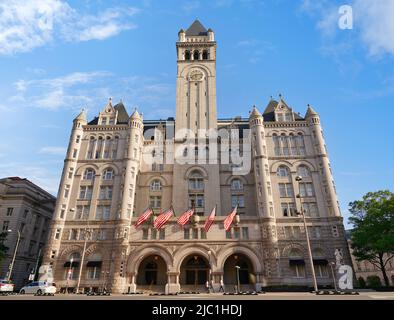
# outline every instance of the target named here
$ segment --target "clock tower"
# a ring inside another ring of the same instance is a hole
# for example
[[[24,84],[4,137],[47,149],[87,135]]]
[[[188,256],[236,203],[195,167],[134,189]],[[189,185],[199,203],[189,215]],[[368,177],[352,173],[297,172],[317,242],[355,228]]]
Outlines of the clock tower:
[[[196,135],[199,129],[216,129],[217,125],[216,96],[216,43],[214,37],[214,32],[210,29],[206,30],[204,26],[197,20],[185,31],[183,29],[179,31],[179,38],[176,45],[177,51],[177,77],[176,100],[176,132],[181,129],[191,129]]]

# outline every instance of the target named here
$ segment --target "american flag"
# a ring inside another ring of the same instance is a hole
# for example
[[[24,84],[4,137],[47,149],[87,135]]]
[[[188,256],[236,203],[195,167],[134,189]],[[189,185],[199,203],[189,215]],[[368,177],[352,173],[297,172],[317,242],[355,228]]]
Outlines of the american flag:
[[[168,222],[168,221],[174,214],[173,208],[171,206],[171,208],[164,212],[159,215],[154,221],[154,227],[158,230],[160,230],[162,226]]]
[[[205,223],[204,228],[206,233],[208,232],[211,226],[212,225],[215,218],[216,212],[216,205],[213,210],[211,212]]]
[[[190,209],[185,212],[178,218],[177,223],[183,226],[189,221],[191,217],[194,213],[194,209]]]
[[[233,210],[226,218],[224,221],[224,227],[227,232],[230,228],[234,218],[237,212],[237,205]]]
[[[153,212],[151,208],[148,208],[148,209],[144,211],[144,212],[138,219],[134,225],[136,229],[137,228],[142,224],[151,216]]]

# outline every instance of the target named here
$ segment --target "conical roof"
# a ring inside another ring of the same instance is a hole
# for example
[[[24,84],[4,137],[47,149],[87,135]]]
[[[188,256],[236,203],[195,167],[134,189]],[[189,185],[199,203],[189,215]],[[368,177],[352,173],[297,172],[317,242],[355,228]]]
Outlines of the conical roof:
[[[251,113],[250,114],[249,118],[261,117],[262,116],[260,112],[258,110],[256,106],[253,106],[253,109]]]
[[[311,117],[314,116],[318,116],[318,114],[309,104],[308,107],[307,112],[305,118]]]
[[[186,36],[205,36],[207,35],[207,31],[206,29],[197,18],[193,23],[186,31]]]

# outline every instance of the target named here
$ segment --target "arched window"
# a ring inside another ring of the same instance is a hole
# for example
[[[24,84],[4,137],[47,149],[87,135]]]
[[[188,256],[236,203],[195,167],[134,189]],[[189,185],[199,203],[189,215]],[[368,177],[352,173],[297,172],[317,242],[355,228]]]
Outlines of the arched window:
[[[195,60],[199,60],[199,51],[197,50],[195,50],[193,54],[193,59]]]
[[[101,155],[103,143],[103,137],[100,136],[98,139],[97,145],[96,148],[95,159],[97,159],[101,158]]]
[[[160,191],[162,186],[161,187],[161,183],[160,180],[155,180],[151,182],[150,186],[150,190],[153,191]]]
[[[89,168],[85,170],[83,178],[85,180],[93,180],[95,176],[95,170],[91,168]]]
[[[288,156],[289,154],[289,147],[288,140],[287,136],[283,133],[280,138],[281,138],[281,141],[282,153],[284,156]]]
[[[275,151],[275,155],[277,156],[281,156],[282,154],[280,146],[280,137],[278,135],[274,134],[273,137],[274,147]]]
[[[279,166],[277,170],[277,176],[282,178],[289,177],[290,173],[289,168],[285,166]]]
[[[185,53],[185,60],[190,60],[191,58],[191,56],[190,51],[186,50]]]
[[[203,60],[208,60],[208,52],[209,51],[205,50],[203,52]]]
[[[111,137],[109,136],[107,136],[105,140],[104,151],[104,159],[108,159],[110,158],[111,142]]]
[[[243,189],[243,184],[241,180],[239,179],[235,179],[231,181],[231,190],[238,191],[244,190]]]
[[[189,181],[189,189],[196,190],[203,190],[204,188],[204,182],[203,177],[199,171],[194,171],[190,174]]]
[[[102,258],[101,254],[97,253],[93,254],[94,255],[89,256],[88,261],[86,265],[87,269],[87,278],[91,280],[97,280],[100,278],[102,263]]]
[[[302,252],[300,250],[293,248],[289,253],[289,265],[292,276],[296,278],[304,278],[305,276],[305,263]]]
[[[297,171],[297,175],[303,177],[303,178],[310,177],[311,175],[310,171],[308,167],[304,165],[302,165],[298,167]]]
[[[64,279],[71,280],[77,280],[79,268],[81,256],[78,252],[73,252],[75,253],[70,254],[67,260],[64,264]]]
[[[106,169],[103,173],[103,180],[112,180],[114,176],[114,170],[110,168]]]

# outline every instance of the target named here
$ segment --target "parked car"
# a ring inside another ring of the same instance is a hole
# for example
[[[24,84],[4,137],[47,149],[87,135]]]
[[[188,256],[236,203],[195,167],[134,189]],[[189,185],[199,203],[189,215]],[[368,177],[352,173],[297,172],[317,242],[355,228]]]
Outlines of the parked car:
[[[21,294],[39,294],[37,295],[44,294],[55,294],[56,292],[56,287],[54,283],[42,282],[32,282],[22,288],[19,292]]]
[[[13,284],[8,280],[4,279],[0,279],[0,293],[4,293],[13,292],[14,290],[14,284]]]

